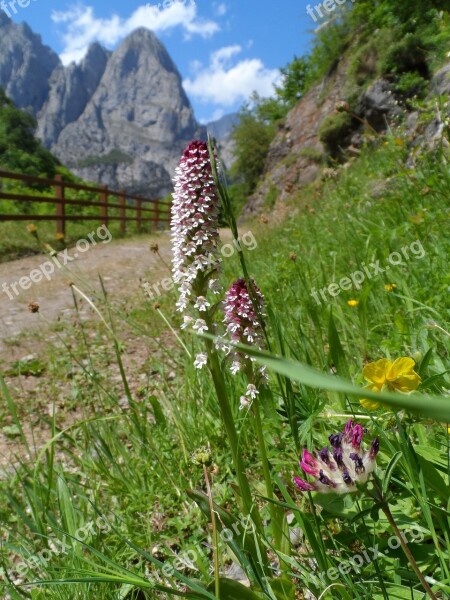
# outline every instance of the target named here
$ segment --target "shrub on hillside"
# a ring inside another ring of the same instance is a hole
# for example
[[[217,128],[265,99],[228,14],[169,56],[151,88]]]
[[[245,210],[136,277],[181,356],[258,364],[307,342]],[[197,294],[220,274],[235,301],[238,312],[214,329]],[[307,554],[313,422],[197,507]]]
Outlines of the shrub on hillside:
[[[32,116],[24,111],[17,109],[0,87],[0,164],[2,168],[31,175],[53,177],[59,162],[51,153],[42,146],[41,142],[34,137],[36,122]]]
[[[319,130],[319,139],[333,158],[340,154],[343,147],[347,145],[348,137],[353,128],[353,119],[348,113],[344,112],[345,113],[332,114],[325,118],[321,124]]]

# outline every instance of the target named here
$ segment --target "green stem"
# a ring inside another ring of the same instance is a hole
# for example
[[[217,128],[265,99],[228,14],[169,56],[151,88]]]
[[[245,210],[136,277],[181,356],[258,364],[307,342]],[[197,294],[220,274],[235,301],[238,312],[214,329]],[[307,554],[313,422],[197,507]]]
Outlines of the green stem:
[[[239,440],[235,426],[231,408],[227,396],[225,383],[216,351],[211,340],[205,339],[209,361],[209,367],[213,380],[218,400],[222,418],[230,445],[232,454],[232,458],[244,507],[245,514],[250,515],[258,530],[263,531],[262,523],[260,515],[252,500],[250,486],[245,472],[243,459],[239,447]],[[212,330],[212,324],[210,318],[205,318],[210,332]]]
[[[432,600],[437,600],[437,598],[433,592],[419,568],[414,557],[411,552],[401,533],[396,524],[387,502],[383,502],[381,505],[381,508],[386,516],[397,537],[404,552],[412,567],[426,592]]]
[[[218,541],[218,532],[216,522],[216,518],[214,509],[214,505],[211,486],[207,466],[203,464],[203,468],[207,491],[210,507],[212,528],[213,530],[213,552],[214,560],[215,582],[215,594],[218,600],[220,600],[220,581],[219,564]]]
[[[270,500],[274,500],[274,491],[270,468],[263,431],[262,424],[259,402],[258,398],[255,398],[252,406],[255,418],[255,425],[263,469],[267,496]],[[281,549],[282,535],[281,524],[278,515],[276,506],[271,501],[269,504],[269,509],[271,514],[272,530],[275,547],[279,550]]]

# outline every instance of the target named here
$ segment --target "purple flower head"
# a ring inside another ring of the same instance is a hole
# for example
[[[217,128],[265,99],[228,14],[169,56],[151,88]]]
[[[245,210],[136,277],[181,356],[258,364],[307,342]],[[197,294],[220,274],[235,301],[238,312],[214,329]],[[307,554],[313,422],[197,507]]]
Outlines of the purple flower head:
[[[296,476],[294,476],[294,480],[298,488],[303,492],[311,491],[315,491],[315,486],[303,480]]]
[[[180,297],[177,306],[179,311],[184,312],[189,304],[195,302],[206,295],[209,280],[213,272],[218,270],[219,263],[217,259],[218,239],[219,199],[213,176],[207,143],[198,140],[190,143],[184,151],[175,175],[171,222],[173,257],[173,279],[179,286]],[[215,291],[219,291],[210,282],[209,288]]]
[[[376,466],[376,459],[379,449],[379,441],[376,437],[368,450],[364,452],[362,448],[362,442],[365,431],[359,424],[353,425],[353,421],[349,419],[342,433],[329,435],[329,440],[332,447],[331,451],[326,447],[315,455],[307,450],[303,451],[300,465],[304,472],[315,478],[313,483],[294,477],[295,482],[300,491],[316,491],[324,493],[345,493],[357,491],[357,483],[365,483]]]
[[[300,461],[300,465],[303,471],[308,474],[315,476],[317,476],[319,472],[318,466],[317,468],[318,463],[315,457],[305,449],[302,455],[302,460]]]
[[[264,298],[259,289],[252,279],[253,294],[256,305],[256,309],[248,290],[245,279],[238,279],[227,292],[224,304],[224,312],[225,316],[224,321],[228,334],[232,342],[255,346],[261,350],[264,346],[264,338],[263,331],[258,313],[262,314]],[[233,357],[232,373],[236,372],[252,359],[241,351],[235,349],[232,344],[229,354]],[[259,371],[264,376],[264,367]]]

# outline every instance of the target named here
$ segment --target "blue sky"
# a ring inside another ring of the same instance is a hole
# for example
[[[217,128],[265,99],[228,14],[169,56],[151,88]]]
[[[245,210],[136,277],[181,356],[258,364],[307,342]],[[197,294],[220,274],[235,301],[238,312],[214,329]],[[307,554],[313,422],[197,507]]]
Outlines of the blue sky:
[[[81,59],[90,43],[98,41],[110,49],[114,49],[128,33],[139,26],[146,26],[154,31],[163,42],[177,65],[198,119],[204,122],[238,109],[255,89],[263,96],[270,95],[279,76],[279,68],[289,62],[295,54],[300,55],[307,52],[314,24],[306,12],[306,0],[286,0],[281,3],[274,0],[155,0],[145,3],[135,0],[32,0],[27,8],[17,8],[17,14],[12,16],[16,22],[25,21],[60,55],[65,63]]]

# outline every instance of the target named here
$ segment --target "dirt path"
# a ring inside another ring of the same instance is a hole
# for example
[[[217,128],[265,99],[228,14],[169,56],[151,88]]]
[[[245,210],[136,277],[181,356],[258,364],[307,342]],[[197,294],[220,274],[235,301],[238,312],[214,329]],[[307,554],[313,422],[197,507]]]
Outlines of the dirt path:
[[[67,254],[73,259],[60,269],[56,267],[49,280],[45,277],[38,283],[31,283],[31,287],[26,290],[15,284],[49,260],[47,255],[38,255],[6,263],[0,263],[0,356],[7,354],[9,345],[7,341],[21,334],[42,326],[42,320],[31,313],[28,307],[30,302],[39,302],[41,315],[52,324],[59,319],[68,319],[75,313],[72,292],[69,283],[72,281],[84,289],[99,289],[98,273],[102,276],[108,291],[119,299],[132,295],[138,291],[142,280],[154,282],[163,277],[168,277],[169,272],[158,255],[150,251],[149,245],[150,241],[156,241],[160,248],[160,254],[167,262],[170,257],[170,235],[166,232],[155,236],[101,243],[91,247],[84,253],[78,253],[76,248],[70,249]],[[60,264],[64,263],[64,255],[60,254],[59,258]],[[45,268],[51,271],[51,265]],[[14,289],[18,291],[16,296]]]

